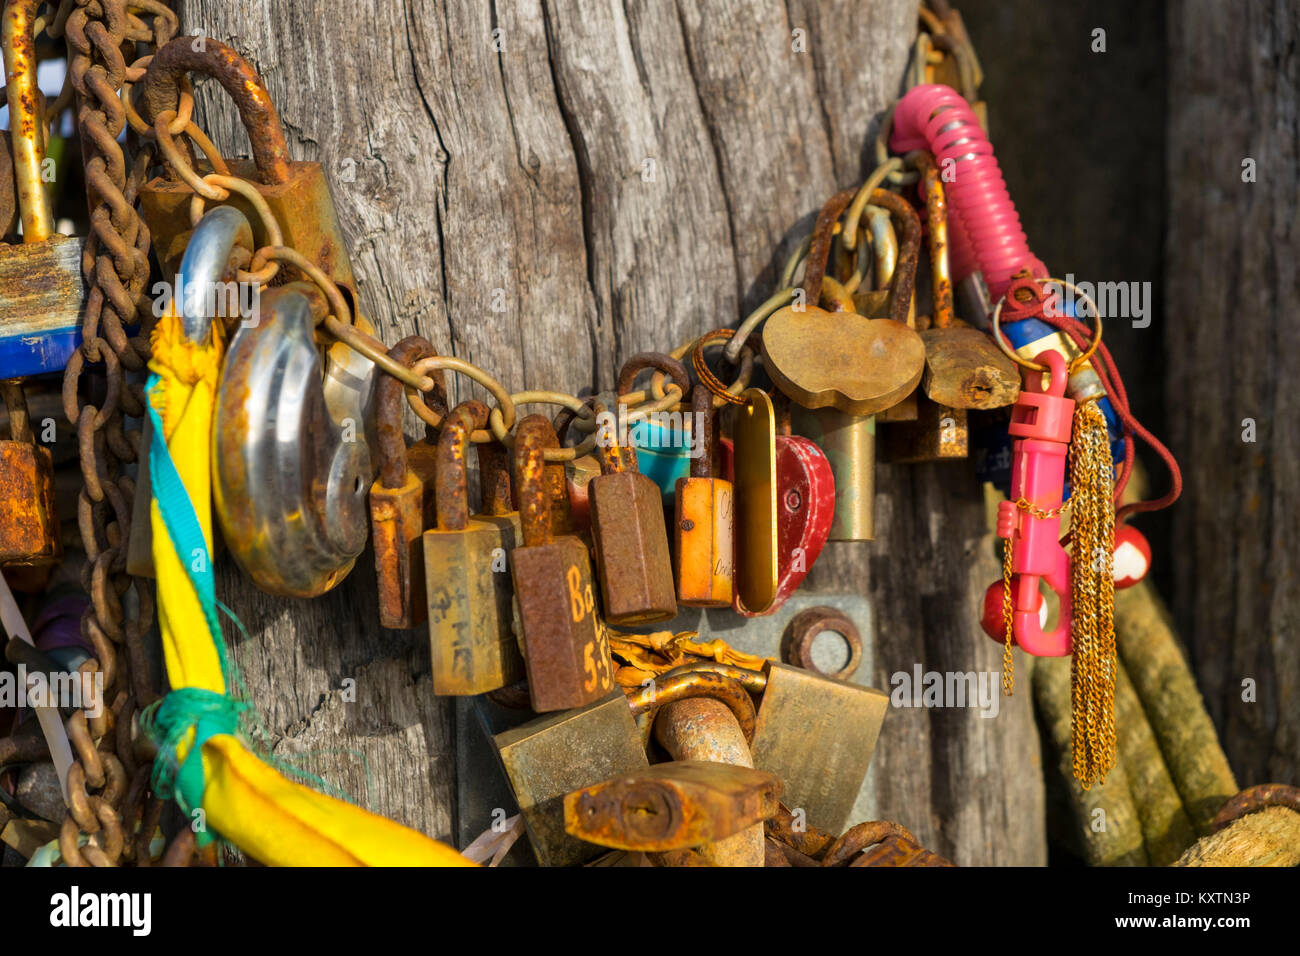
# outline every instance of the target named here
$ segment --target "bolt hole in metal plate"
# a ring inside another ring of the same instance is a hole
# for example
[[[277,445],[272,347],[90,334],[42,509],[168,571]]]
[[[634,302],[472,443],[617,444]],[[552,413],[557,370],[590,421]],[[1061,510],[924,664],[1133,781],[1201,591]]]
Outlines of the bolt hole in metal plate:
[[[675,618],[651,625],[620,628],[635,633],[698,631],[701,643],[719,638],[738,651],[784,660],[782,642],[786,629],[796,615],[814,607],[832,607],[851,619],[861,635],[862,659],[848,682],[889,692],[888,684],[875,679],[875,617],[873,603],[863,596],[833,593],[795,594],[775,614],[747,619],[726,608],[682,608]],[[462,848],[492,825],[494,809],[503,808],[508,817],[518,811],[503,773],[492,742],[492,735],[522,724],[533,716],[529,711],[508,710],[482,696],[456,699],[457,824],[456,842]],[[821,672],[833,675],[848,664],[849,647],[843,635],[824,629],[813,640],[812,661]],[[853,823],[877,818],[875,794],[876,761],[872,763],[855,801],[850,819]],[[534,861],[524,836],[501,865],[531,865]]]

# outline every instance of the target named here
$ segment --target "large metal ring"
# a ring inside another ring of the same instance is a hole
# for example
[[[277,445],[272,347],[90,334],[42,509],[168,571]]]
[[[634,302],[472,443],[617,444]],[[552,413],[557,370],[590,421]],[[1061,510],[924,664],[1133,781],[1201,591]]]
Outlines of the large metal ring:
[[[1033,281],[1042,284],[1055,283],[1074,292],[1077,298],[1083,299],[1089,305],[1094,321],[1094,335],[1088,348],[1069,364],[1068,370],[1072,372],[1089,360],[1096,351],[1102,339],[1102,318],[1095,302],[1088,296],[1080,292],[1074,284],[1053,277],[1041,278],[1034,277]],[[1010,345],[1001,334],[1000,323],[1000,313],[1006,301],[1005,292],[997,303],[992,316],[992,337],[1001,350],[1015,362],[1023,367],[1039,372],[1049,372],[1048,368],[1040,363],[1023,358]]]

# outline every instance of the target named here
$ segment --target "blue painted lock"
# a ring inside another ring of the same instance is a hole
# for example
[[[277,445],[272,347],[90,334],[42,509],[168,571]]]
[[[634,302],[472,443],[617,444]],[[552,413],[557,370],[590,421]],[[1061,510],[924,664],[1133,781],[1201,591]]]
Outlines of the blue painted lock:
[[[1012,441],[1007,430],[1011,409],[1007,408],[983,425],[971,427],[969,435],[978,478],[1007,493],[1010,486]],[[1026,319],[1001,326],[1003,335],[1020,356],[1030,360],[1048,348],[1060,352],[1069,361],[1078,356],[1079,351],[1071,340],[1054,327],[1038,319]],[[1106,419],[1113,461],[1118,464],[1125,457],[1121,423],[1109,398],[1103,397],[1096,401]],[[1070,377],[1067,394],[1071,398],[1086,397],[1103,389],[1089,361]],[[1068,481],[1064,497],[1069,498]]]
[[[81,263],[84,240],[56,233],[51,200],[46,188],[47,166],[37,75],[31,20],[16,12],[6,23],[6,33],[21,31],[4,45],[14,184],[24,241],[0,247],[0,380],[60,371],[81,342],[80,326],[85,294]],[[8,230],[8,223],[0,223],[0,235]]]

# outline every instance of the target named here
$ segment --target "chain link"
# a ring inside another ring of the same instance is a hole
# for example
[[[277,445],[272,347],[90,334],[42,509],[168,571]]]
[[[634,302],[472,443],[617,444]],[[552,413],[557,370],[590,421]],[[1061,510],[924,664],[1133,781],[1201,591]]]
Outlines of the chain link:
[[[83,710],[68,718],[69,733],[80,743],[68,781],[69,808],[60,831],[60,845],[66,864],[111,866],[125,860],[147,865],[152,825],[137,838],[137,816],[143,809],[151,765],[134,759],[129,732],[138,703],[148,704],[158,696],[143,644],[153,622],[153,584],[125,573],[135,484],[125,467],[138,461],[140,432],[125,430],[126,418],[144,415],[143,385],[127,381],[128,373],[143,373],[149,353],[148,327],[142,324],[134,336],[129,332],[150,313],[144,291],[149,275],[150,235],[134,207],[152,160],[149,150],[138,151],[130,165],[117,141],[127,122],[119,92],[128,76],[143,72],[140,60],[127,66],[121,50],[139,42],[155,49],[177,33],[178,19],[164,4],[146,0],[77,0],[61,6],[55,22],[66,36],[69,52],[69,82],[76,98],[90,225],[81,263],[87,286],[81,345],[67,365],[63,386],[64,414],[76,431],[84,485],[78,501],[78,522],[87,559],[81,582],[92,598],[81,628],[95,649],[111,719],[88,722]],[[81,387],[86,371],[102,371],[105,394],[98,408],[86,397],[95,390]],[[88,748],[93,730],[103,735]],[[143,824],[157,817],[145,812]]]

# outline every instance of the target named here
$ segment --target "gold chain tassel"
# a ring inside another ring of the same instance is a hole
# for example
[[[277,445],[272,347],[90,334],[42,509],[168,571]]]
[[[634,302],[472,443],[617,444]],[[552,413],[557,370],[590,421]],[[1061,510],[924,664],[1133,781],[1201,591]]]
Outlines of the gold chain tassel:
[[[1095,401],[1083,401],[1076,407],[1069,456],[1072,515],[1071,589],[1072,593],[1072,731],[1073,773],[1086,791],[1094,782],[1103,782],[1116,760],[1116,735],[1114,723],[1114,694],[1117,665],[1113,617],[1114,582],[1113,577],[1114,522],[1112,461],[1105,418]]]

